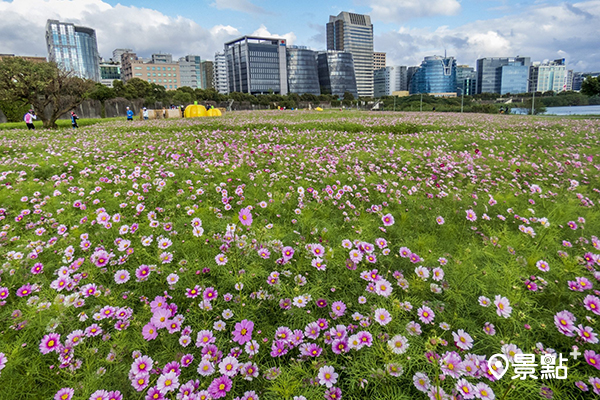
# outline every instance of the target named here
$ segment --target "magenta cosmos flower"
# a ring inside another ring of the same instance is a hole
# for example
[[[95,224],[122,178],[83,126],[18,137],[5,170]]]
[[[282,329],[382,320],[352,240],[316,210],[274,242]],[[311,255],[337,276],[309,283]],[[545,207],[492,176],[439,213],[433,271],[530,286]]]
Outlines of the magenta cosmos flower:
[[[596,354],[593,350],[587,350],[584,352],[584,356],[587,363],[597,369],[600,370],[600,354]]]
[[[74,389],[66,387],[67,388],[62,388],[55,394],[54,399],[55,400],[71,400],[74,393]]]
[[[584,306],[587,310],[591,311],[595,314],[600,315],[600,298],[597,297],[592,295],[588,295],[584,298],[583,302]],[[0,298],[2,298],[1,295]]]
[[[221,398],[226,396],[228,391],[230,391],[232,386],[232,382],[230,378],[226,376],[221,376],[221,377],[214,379],[208,387],[208,391],[212,398],[215,399]]]
[[[386,226],[390,226],[394,224],[395,222],[394,217],[390,214],[388,213],[382,217],[382,221],[385,227]]]
[[[242,208],[239,213],[239,219],[241,224],[245,226],[249,226],[252,224],[253,220],[251,212],[248,208]]]
[[[435,317],[435,313],[430,308],[426,306],[422,306],[417,310],[419,318],[422,322],[427,324],[432,322],[433,321]]]
[[[31,294],[32,290],[32,285],[28,283],[24,285],[17,290],[16,295],[19,297],[25,297]]]
[[[233,336],[233,340],[239,344],[242,345],[251,340],[254,326],[254,322],[245,319],[235,325],[235,330],[232,332]]]
[[[472,222],[476,221],[477,217],[474,211],[470,209],[468,210],[466,210],[466,219]]]
[[[60,334],[54,333],[50,333],[43,337],[39,346],[40,352],[43,354],[45,354],[58,350],[60,343]]]

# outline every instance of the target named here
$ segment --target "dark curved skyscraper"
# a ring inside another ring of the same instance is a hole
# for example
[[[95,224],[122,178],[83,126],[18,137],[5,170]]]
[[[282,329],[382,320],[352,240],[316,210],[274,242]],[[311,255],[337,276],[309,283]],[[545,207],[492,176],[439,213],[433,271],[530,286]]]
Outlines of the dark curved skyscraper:
[[[319,81],[322,92],[332,94],[342,98],[345,92],[349,92],[356,98],[358,97],[357,84],[355,74],[354,63],[352,54],[348,52],[330,50],[330,51],[319,53],[318,58]]]
[[[288,46],[287,51],[288,86],[289,93],[303,94],[307,93],[317,95],[321,94],[320,90],[317,63],[317,53],[304,47],[292,46]]]
[[[71,23],[65,23],[54,20],[48,20],[46,26],[46,40],[49,60],[55,62],[62,68],[69,71],[73,71],[77,76],[98,82],[100,81],[99,56],[95,31],[91,28],[76,26]]]

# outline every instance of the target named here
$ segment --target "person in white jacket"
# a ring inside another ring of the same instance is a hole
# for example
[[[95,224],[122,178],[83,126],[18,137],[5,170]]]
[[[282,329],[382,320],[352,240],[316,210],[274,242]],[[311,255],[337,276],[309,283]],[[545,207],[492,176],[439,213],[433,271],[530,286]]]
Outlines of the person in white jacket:
[[[33,110],[29,110],[24,116],[24,122],[25,122],[28,129],[29,130],[35,130],[35,127],[32,121],[38,118]]]

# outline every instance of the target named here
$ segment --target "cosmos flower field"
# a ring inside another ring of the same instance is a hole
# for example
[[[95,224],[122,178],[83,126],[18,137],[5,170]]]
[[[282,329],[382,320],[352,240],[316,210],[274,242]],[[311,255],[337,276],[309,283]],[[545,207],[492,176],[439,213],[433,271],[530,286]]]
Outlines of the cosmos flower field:
[[[600,397],[600,238],[600,120],[424,113],[277,112],[233,113],[222,118],[99,124],[74,131],[6,131],[0,141],[0,385],[3,399],[105,400],[294,399],[583,399]],[[512,363],[522,354],[535,354],[537,379],[513,379],[513,367],[499,380],[488,361],[494,354],[502,354]],[[561,355],[569,375],[564,379],[540,377],[540,355]]]

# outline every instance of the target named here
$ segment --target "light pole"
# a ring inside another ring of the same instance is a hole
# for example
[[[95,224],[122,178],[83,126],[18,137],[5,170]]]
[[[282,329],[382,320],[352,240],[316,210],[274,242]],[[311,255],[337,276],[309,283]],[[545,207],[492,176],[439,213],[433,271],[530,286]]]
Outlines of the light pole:
[[[461,91],[461,113],[463,113],[464,99],[464,90],[462,88],[456,87],[458,88],[456,89]]]
[[[532,93],[532,104],[531,113],[532,117],[534,115],[534,111],[535,95],[536,90],[534,89]],[[533,83],[533,81],[532,80],[528,78],[527,81],[531,83]]]

